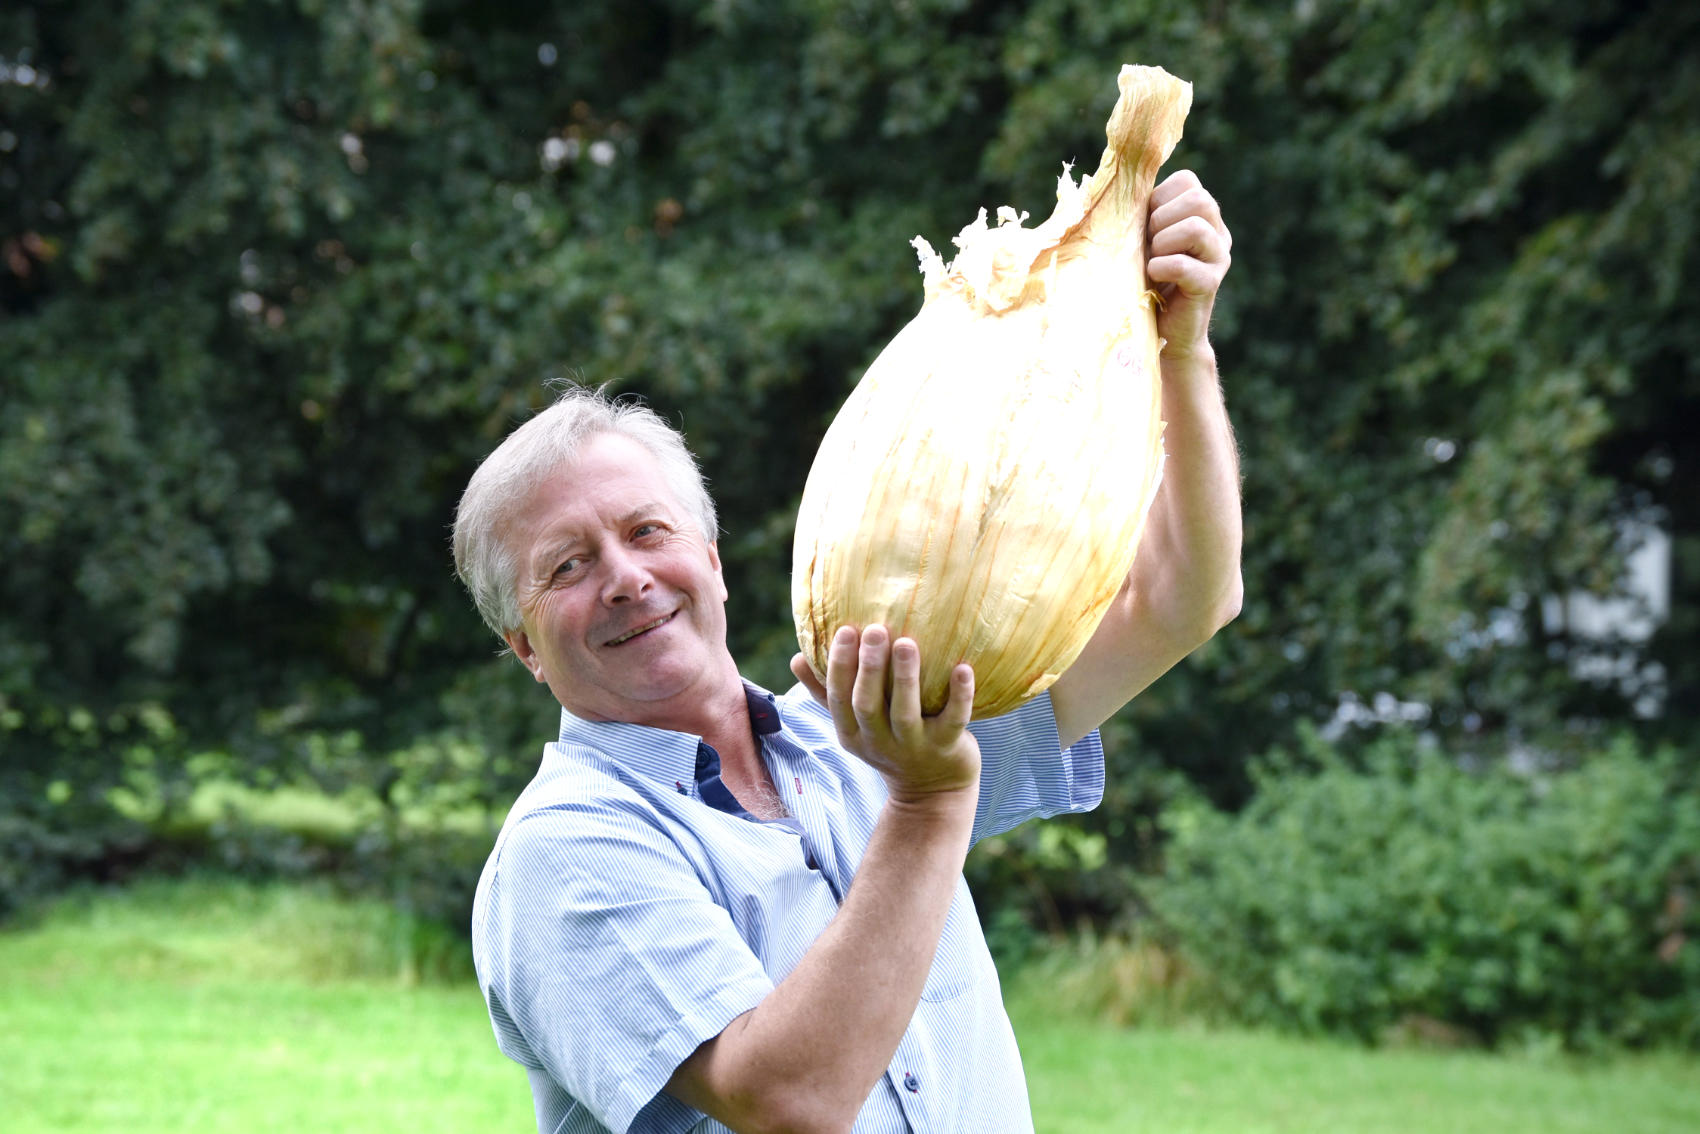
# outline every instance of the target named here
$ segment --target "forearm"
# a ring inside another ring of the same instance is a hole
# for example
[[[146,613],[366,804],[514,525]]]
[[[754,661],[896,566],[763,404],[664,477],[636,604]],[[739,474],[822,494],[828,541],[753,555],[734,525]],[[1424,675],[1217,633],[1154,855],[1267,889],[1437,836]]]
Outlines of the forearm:
[[[1208,332],[1215,296],[1229,265],[1232,240],[1216,204],[1191,172],[1182,170],[1170,176],[1152,193],[1147,277],[1165,296],[1157,327],[1162,340],[1161,365],[1165,460],[1163,479],[1149,511],[1134,564],[1122,588],[1078,658],[1051,689],[1059,731],[1066,745],[1100,724],[1238,614],[1242,597],[1240,566],[1241,532],[1238,456],[1219,385]]]
[[[1159,625],[1183,635],[1190,631],[1207,637],[1238,613],[1242,591],[1240,564],[1242,535],[1238,454],[1218,380],[1213,352],[1207,343],[1183,357],[1162,359],[1165,465],[1162,483],[1153,502],[1130,581],[1131,588]]]
[[[888,800],[840,912],[795,968],[754,1010],[742,1015],[683,1063],[668,1085],[669,1092],[737,1130],[848,1130],[887,1066],[912,1017],[929,972],[960,876],[969,842],[976,792],[968,790],[918,801]]]

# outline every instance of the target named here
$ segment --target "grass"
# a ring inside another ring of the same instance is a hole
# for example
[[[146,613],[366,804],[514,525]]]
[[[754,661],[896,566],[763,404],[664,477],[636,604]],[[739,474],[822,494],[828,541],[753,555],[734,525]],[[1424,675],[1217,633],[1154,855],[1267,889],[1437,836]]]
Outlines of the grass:
[[[1022,1048],[1038,1130],[1086,1134],[1145,1130],[1201,1134],[1333,1131],[1410,1134],[1470,1131],[1689,1133],[1700,1129],[1700,1059],[1670,1052],[1583,1060],[1544,1046],[1500,1055],[1461,1049],[1383,1048],[1202,1025],[1197,1021],[1219,1015],[1193,979],[1168,954],[1149,946],[1087,936],[1035,957],[1006,987],[1006,999]]]
[[[8,1134],[264,1132],[522,1131],[534,1128],[524,1074],[496,1051],[461,945],[442,930],[413,923],[373,904],[342,901],[321,888],[188,880],[77,894],[28,924],[0,932],[0,1111]],[[1008,989],[1040,1132],[1092,1132],[1461,1131],[1683,1131],[1700,1130],[1700,1061],[1668,1054],[1581,1063],[1544,1053],[1515,1056],[1412,1050],[1374,1052],[1322,1041],[1192,1027],[1165,1013],[1165,1023],[1131,1028],[1106,1021],[1119,984],[1148,977],[1154,962],[1099,948],[1045,958],[1009,983]]]
[[[450,946],[380,906],[344,902],[310,886],[249,888],[229,882],[150,883],[64,902],[32,926],[0,935],[0,1108],[8,1134],[79,1134],[84,1131],[375,1134],[382,1131],[521,1131],[534,1127],[524,1073],[497,1053],[477,990],[469,977],[449,984],[432,976],[465,968]]]
[[[1147,1130],[1183,1134],[1349,1131],[1361,1134],[1481,1131],[1504,1132],[1619,1132],[1688,1134],[1700,1128],[1700,1066],[1688,1059],[1644,1056],[1592,1065],[1457,1052],[1381,1051],[1240,1031],[1177,1029],[1132,1029],[1023,1015],[1015,1020],[1024,1053],[1037,1125],[1043,1131],[1090,1134]]]

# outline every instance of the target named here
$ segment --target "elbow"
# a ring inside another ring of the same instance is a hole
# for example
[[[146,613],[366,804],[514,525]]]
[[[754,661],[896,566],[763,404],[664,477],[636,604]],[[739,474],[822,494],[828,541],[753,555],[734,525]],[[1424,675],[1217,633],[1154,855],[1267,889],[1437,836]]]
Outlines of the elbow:
[[[805,1089],[785,1091],[765,1086],[754,1089],[730,1093],[710,1099],[683,1100],[714,1118],[737,1134],[850,1134],[860,1109],[859,1105],[848,1105]]]
[[[735,1128],[748,1134],[850,1134],[857,1115],[856,1111],[846,1114],[840,1108],[827,1105],[814,1105],[814,1101],[803,1098],[794,1097],[783,1100],[773,1098],[746,1122]]]
[[[1244,597],[1243,575],[1240,570],[1236,567],[1216,609],[1214,622],[1210,631],[1212,635],[1238,617],[1242,610]]]
[[[1242,575],[1237,568],[1207,600],[1197,603],[1184,623],[1185,630],[1177,635],[1186,654],[1212,640],[1216,633],[1241,614],[1244,596]]]
[[[868,1092],[863,1091],[858,1099],[855,1091],[842,1089],[841,1085],[801,1082],[789,1077],[784,1083],[768,1079],[743,1096],[735,1120],[726,1123],[740,1134],[850,1134]]]
[[[676,1069],[665,1089],[682,1103],[709,1115],[738,1134],[849,1134],[875,1082],[858,1086],[845,1082],[838,1067],[818,1062],[799,1063],[761,1043],[751,1046],[750,1025],[754,1010],[735,1018],[719,1035],[704,1043]]]

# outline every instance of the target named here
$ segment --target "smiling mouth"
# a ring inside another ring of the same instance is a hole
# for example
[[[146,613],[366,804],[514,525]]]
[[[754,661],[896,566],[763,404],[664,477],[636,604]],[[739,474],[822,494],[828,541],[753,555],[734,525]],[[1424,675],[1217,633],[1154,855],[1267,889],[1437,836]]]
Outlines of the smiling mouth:
[[[628,631],[606,643],[609,646],[617,646],[670,622],[675,617],[676,611]]]

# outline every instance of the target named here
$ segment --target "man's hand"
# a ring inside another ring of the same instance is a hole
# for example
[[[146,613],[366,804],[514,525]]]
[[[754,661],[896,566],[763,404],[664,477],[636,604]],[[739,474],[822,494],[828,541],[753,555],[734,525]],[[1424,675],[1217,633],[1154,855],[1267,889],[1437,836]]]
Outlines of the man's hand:
[[[799,653],[792,661],[793,673],[830,709],[841,744],[882,774],[894,801],[913,802],[942,793],[976,790],[981,759],[976,740],[967,729],[975,693],[972,667],[962,663],[953,671],[946,705],[937,716],[923,717],[920,705],[920,661],[918,644],[905,637],[891,643],[887,629],[876,624],[859,633],[851,626],[840,627],[829,646],[827,679],[823,686]],[[885,692],[888,667],[892,678],[889,700]]]
[[[794,674],[830,709],[842,744],[883,774],[891,792],[837,914],[794,968],[757,1007],[737,1017],[680,1064],[666,1084],[668,1093],[736,1130],[848,1130],[885,1072],[916,1011],[958,887],[972,833],[980,762],[978,743],[966,729],[973,698],[973,670],[958,666],[944,712],[929,719],[919,711],[919,648],[907,638],[891,644],[885,627],[841,628],[832,641],[825,683],[815,678],[800,655],[791,662]],[[887,667],[892,670],[893,692],[885,696]]]
[[[1202,187],[1196,174],[1182,169],[1165,178],[1152,192],[1147,230],[1149,253],[1147,276],[1163,298],[1163,306],[1157,317],[1157,331],[1166,341],[1161,355],[1165,361],[1181,360],[1209,349],[1207,335],[1214,299],[1230,264],[1232,239],[1214,198]]]

